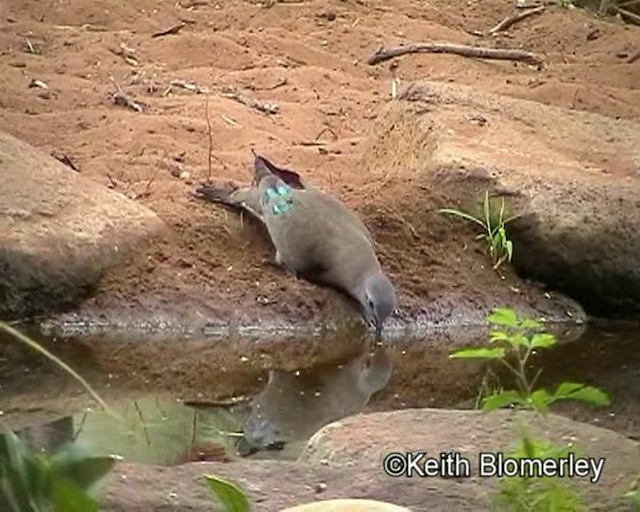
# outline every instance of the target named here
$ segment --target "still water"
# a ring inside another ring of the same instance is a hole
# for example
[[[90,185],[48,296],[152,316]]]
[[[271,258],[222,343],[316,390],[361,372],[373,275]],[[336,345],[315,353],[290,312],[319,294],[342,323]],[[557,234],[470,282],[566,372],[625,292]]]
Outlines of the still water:
[[[311,435],[327,423],[361,412],[419,407],[473,408],[481,388],[499,378],[505,387],[514,384],[481,363],[450,360],[448,354],[459,346],[481,343],[487,331],[467,329],[463,332],[434,332],[416,339],[396,340],[377,347],[349,336],[332,339],[312,338],[269,341],[169,335],[158,338],[122,333],[67,338],[46,336],[31,328],[29,334],[80,373],[107,402],[115,416],[101,410],[78,384],[38,354],[7,337],[0,339],[0,426],[18,432],[32,447],[53,450],[69,441],[82,442],[139,463],[171,465],[193,460],[227,460],[239,457],[296,459]],[[640,438],[640,327],[603,325],[555,327],[559,344],[532,362],[544,368],[539,385],[551,389],[564,380],[583,382],[604,389],[612,399],[612,406],[596,411],[577,404],[563,404],[556,412],[609,428],[636,439]]]

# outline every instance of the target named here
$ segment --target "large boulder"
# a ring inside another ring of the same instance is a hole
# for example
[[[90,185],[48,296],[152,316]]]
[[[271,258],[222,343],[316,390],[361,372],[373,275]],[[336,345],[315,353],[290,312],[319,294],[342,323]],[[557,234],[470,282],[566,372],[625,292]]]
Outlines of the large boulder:
[[[515,213],[521,216],[507,227],[514,244],[513,264],[522,275],[545,283],[551,288],[565,293],[582,303],[588,313],[612,316],[640,313],[640,129],[640,124],[482,92],[473,87],[421,81],[401,91],[398,100],[387,103],[380,110],[369,149],[365,154],[365,165],[390,172],[401,167],[415,169],[416,187],[436,187],[451,198],[450,206],[481,216],[485,191],[496,197],[492,202],[494,215],[500,205],[499,198],[505,198],[507,214]],[[451,219],[453,229],[460,219]]]
[[[481,453],[507,454],[514,445],[523,429],[537,439],[551,442],[560,446],[572,445],[579,456],[605,460],[599,480],[594,486],[589,477],[567,479],[570,486],[576,484],[584,494],[590,510],[619,509],[621,498],[640,472],[640,443],[609,430],[578,422],[553,414],[544,417],[528,411],[499,410],[489,414],[471,410],[421,409],[408,409],[399,411],[356,415],[326,426],[312,437],[299,461],[333,467],[357,467],[359,471],[376,468],[382,469],[387,454],[425,451],[428,457],[437,457],[444,452],[456,452],[470,460],[470,477],[458,479],[463,484],[479,483],[489,491],[497,485],[495,479],[479,477],[479,457]],[[399,481],[412,478],[401,477]],[[432,477],[425,480],[438,481]]]
[[[356,498],[381,501],[414,510],[448,510],[475,511],[492,510],[492,493],[496,488],[496,479],[489,478],[391,477],[383,471],[382,461],[386,453],[410,450],[425,450],[433,454],[446,449],[458,450],[469,457],[483,451],[495,452],[508,449],[514,440],[514,429],[518,418],[529,425],[540,435],[544,434],[558,443],[575,442],[585,455],[606,458],[602,479],[596,484],[590,484],[588,478],[578,483],[586,493],[589,510],[625,510],[622,498],[640,469],[639,444],[613,432],[552,415],[544,420],[529,413],[515,414],[509,410],[486,415],[476,411],[416,410],[359,415],[328,425],[313,437],[302,459],[295,461],[245,460],[226,462],[189,463],[166,467],[119,463],[106,480],[101,509],[108,511],[185,510],[214,509],[214,498],[204,482],[204,474],[212,474],[231,480],[243,489],[255,510],[280,510],[324,499],[329,502],[294,510],[333,510],[329,506],[339,504],[328,500]],[[349,500],[351,507],[367,504]]]
[[[165,225],[153,212],[118,193],[82,176],[42,151],[6,133],[0,132],[0,278],[0,318],[11,319],[57,311],[75,304],[89,293],[107,269],[119,264],[144,242],[161,231]]]

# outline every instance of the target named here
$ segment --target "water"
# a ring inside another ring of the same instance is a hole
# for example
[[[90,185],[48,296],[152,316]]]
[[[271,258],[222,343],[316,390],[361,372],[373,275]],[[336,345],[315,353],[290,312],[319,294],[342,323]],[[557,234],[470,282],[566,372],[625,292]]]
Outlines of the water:
[[[347,332],[330,338],[290,336],[268,341],[257,338],[225,338],[172,335],[157,336],[118,332],[82,337],[60,338],[30,332],[34,338],[77,370],[108,403],[119,419],[99,410],[80,386],[48,361],[14,340],[0,339],[0,419],[3,429],[13,429],[34,447],[53,451],[68,441],[79,441],[139,463],[170,465],[196,460],[227,460],[239,457],[296,459],[310,436],[325,424],[362,411],[389,410],[416,407],[472,408],[482,385],[492,382],[483,363],[448,360],[450,350],[479,342],[487,336],[484,329],[435,331],[418,339],[397,340],[377,348]],[[560,344],[534,360],[544,368],[539,384],[551,389],[565,379],[599,386],[613,397],[612,406],[595,411],[576,404],[563,404],[558,413],[604,426],[634,438],[640,438],[640,327],[603,324],[583,326],[554,326]]]

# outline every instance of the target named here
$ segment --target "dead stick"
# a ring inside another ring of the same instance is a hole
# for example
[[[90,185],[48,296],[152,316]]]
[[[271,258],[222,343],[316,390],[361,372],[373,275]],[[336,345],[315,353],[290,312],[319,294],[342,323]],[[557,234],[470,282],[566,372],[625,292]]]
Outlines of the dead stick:
[[[639,50],[634,53],[628,58],[627,63],[634,63],[635,61],[640,59],[640,50]]]
[[[176,34],[186,25],[185,21],[175,25],[167,29],[156,32],[152,34],[153,39],[154,38],[172,34]]]
[[[520,61],[535,65],[542,64],[542,59],[533,53],[515,49],[499,49],[480,47],[476,47],[458,44],[442,43],[419,43],[405,46],[386,49],[382,47],[369,57],[367,61],[368,65],[375,65],[381,62],[395,58],[406,54],[419,53],[450,53],[472,58],[505,60]]]
[[[207,127],[208,135],[208,181],[211,182],[212,157],[212,133],[210,120],[209,115],[209,95],[207,91],[205,102],[205,111]]]
[[[515,14],[504,19],[494,27],[487,32],[490,34],[494,34],[498,32],[503,31],[507,29],[516,23],[533,15],[541,13],[545,10],[545,6],[543,5],[538,7],[531,9],[526,10]]]

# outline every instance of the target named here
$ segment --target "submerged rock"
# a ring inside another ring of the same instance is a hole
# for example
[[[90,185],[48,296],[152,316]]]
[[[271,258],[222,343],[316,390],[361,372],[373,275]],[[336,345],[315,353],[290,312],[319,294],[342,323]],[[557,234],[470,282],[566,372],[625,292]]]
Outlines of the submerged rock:
[[[57,311],[76,304],[87,295],[106,271],[122,262],[138,248],[140,244],[163,230],[164,224],[153,212],[123,196],[84,177],[38,149],[4,132],[0,133],[0,240],[0,318],[11,319]]]
[[[500,209],[500,197],[505,198],[506,216],[515,213],[521,217],[508,226],[508,234],[514,245],[513,265],[525,277],[536,280],[579,301],[590,314],[611,316],[640,314],[640,145],[640,124],[584,112],[571,111],[534,102],[485,93],[469,86],[424,82],[410,87],[382,108],[365,161],[366,166],[378,169],[411,168],[416,171],[416,187],[435,187],[448,195],[452,202],[446,206],[472,213],[482,218],[485,190],[498,199],[491,202],[494,215]],[[452,219],[452,230],[462,220]]]

